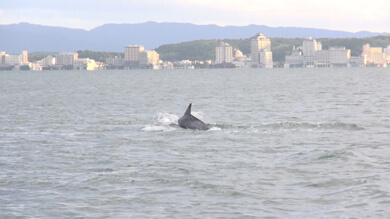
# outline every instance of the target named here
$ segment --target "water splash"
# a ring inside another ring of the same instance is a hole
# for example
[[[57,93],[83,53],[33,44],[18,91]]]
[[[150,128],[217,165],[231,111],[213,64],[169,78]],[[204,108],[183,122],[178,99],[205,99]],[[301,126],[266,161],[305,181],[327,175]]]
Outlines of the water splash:
[[[152,125],[148,125],[143,128],[142,127],[142,131],[151,132],[158,132],[171,131],[176,130],[175,126],[176,126],[178,120],[178,116],[177,115],[164,112],[165,113],[158,113],[158,114],[154,116]]]
[[[177,115],[164,112],[165,113],[158,113],[154,118],[154,122],[155,124],[166,125],[176,124],[178,120],[178,116]]]

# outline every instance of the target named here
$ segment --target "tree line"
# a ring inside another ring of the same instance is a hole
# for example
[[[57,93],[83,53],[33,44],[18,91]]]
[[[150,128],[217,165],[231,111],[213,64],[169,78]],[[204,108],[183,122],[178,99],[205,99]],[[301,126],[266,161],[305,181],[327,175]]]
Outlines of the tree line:
[[[206,60],[215,60],[215,48],[222,41],[230,44],[233,48],[238,49],[244,54],[249,55],[250,53],[250,43],[253,38],[249,38],[245,39],[234,39],[212,40],[200,40],[171,44],[162,45],[155,49],[159,54],[161,60],[168,61],[189,60],[193,61],[197,60],[201,61]],[[381,35],[381,36],[362,38],[318,38],[316,42],[321,42],[323,49],[328,49],[333,46],[344,47],[351,50],[351,56],[360,56],[363,45],[368,43],[373,47],[387,47],[390,43],[390,35]],[[270,38],[272,46],[273,58],[273,62],[284,62],[285,56],[291,54],[291,51],[294,46],[301,46],[304,39],[302,38]],[[76,52],[79,54],[79,58],[90,58],[100,62],[105,62],[107,58],[118,56],[119,57],[124,57],[124,52],[105,52],[85,50],[80,50]],[[29,61],[34,62],[42,59],[48,55],[56,55],[47,53],[45,54],[41,53],[35,54],[29,54]]]
[[[160,59],[166,61],[185,60],[183,59],[196,60],[215,60],[215,48],[219,43],[221,41],[228,43],[235,48],[241,50],[244,54],[249,55],[250,53],[250,42],[252,38],[247,39],[234,39],[212,40],[199,40],[195,41],[164,45],[160,46],[156,50],[160,55]],[[387,47],[390,43],[390,35],[379,36],[366,38],[320,38],[316,39],[317,42],[321,42],[324,50],[334,46],[343,47],[351,50],[351,56],[360,56],[363,45],[368,43],[373,47]],[[302,45],[304,38],[270,38],[272,46],[273,58],[273,62],[284,62],[285,56],[290,54],[293,47],[297,47]]]

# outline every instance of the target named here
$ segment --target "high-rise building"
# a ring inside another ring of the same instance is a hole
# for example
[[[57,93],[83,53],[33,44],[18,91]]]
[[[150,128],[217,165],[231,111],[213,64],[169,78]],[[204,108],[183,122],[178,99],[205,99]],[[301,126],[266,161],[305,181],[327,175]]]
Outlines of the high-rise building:
[[[5,58],[6,52],[4,51],[0,51],[0,64],[3,64],[5,62]]]
[[[141,68],[144,68],[155,67],[153,66],[159,63],[159,55],[156,51],[152,50],[153,51],[144,51],[139,54],[139,64]]]
[[[304,66],[307,67],[314,67],[315,63],[316,55],[316,51],[318,51],[322,50],[322,45],[321,43],[316,41],[316,40],[309,37],[303,41],[302,50],[304,58]]]
[[[258,34],[256,38],[251,40],[251,49],[252,67],[261,68],[272,68],[273,66],[272,55],[271,46],[271,42],[269,38],[267,38],[262,34]]]
[[[68,66],[74,66],[75,64],[75,62],[78,58],[78,53],[76,52],[61,52],[63,53],[59,53],[56,57],[56,63],[57,65]]]
[[[226,43],[222,42],[216,48],[216,59],[215,63],[218,64],[225,63],[229,63],[233,62],[233,47]]]
[[[125,65],[129,67],[139,67],[140,57],[140,53],[144,51],[145,50],[143,46],[135,45],[125,46],[124,59]]]
[[[28,51],[23,51],[21,55],[21,64],[28,64]]]

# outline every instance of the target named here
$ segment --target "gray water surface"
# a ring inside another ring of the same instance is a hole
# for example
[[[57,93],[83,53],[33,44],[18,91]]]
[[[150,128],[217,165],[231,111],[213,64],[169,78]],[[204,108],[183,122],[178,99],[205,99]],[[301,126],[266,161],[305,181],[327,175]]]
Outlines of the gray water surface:
[[[248,69],[148,71],[150,70],[85,72],[79,71],[0,72],[0,218],[90,218],[305,218],[368,218],[390,218],[390,68],[344,68],[340,69]],[[176,124],[190,102],[193,113],[212,128],[208,131],[183,130]]]

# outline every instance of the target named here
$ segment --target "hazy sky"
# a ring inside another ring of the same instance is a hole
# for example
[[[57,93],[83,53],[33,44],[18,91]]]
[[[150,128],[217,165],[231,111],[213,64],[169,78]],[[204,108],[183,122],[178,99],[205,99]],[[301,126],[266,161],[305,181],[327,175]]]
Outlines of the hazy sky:
[[[379,32],[390,32],[390,0],[64,0],[60,1],[50,0],[0,0],[0,24],[7,24],[23,22],[53,26],[58,26],[87,29],[88,30],[106,23],[139,23],[148,21],[165,22],[182,22],[198,24],[215,24],[223,26],[229,25],[244,26],[251,24],[265,25],[273,27],[286,26],[323,28],[337,30],[343,30],[355,32],[363,30]]]

